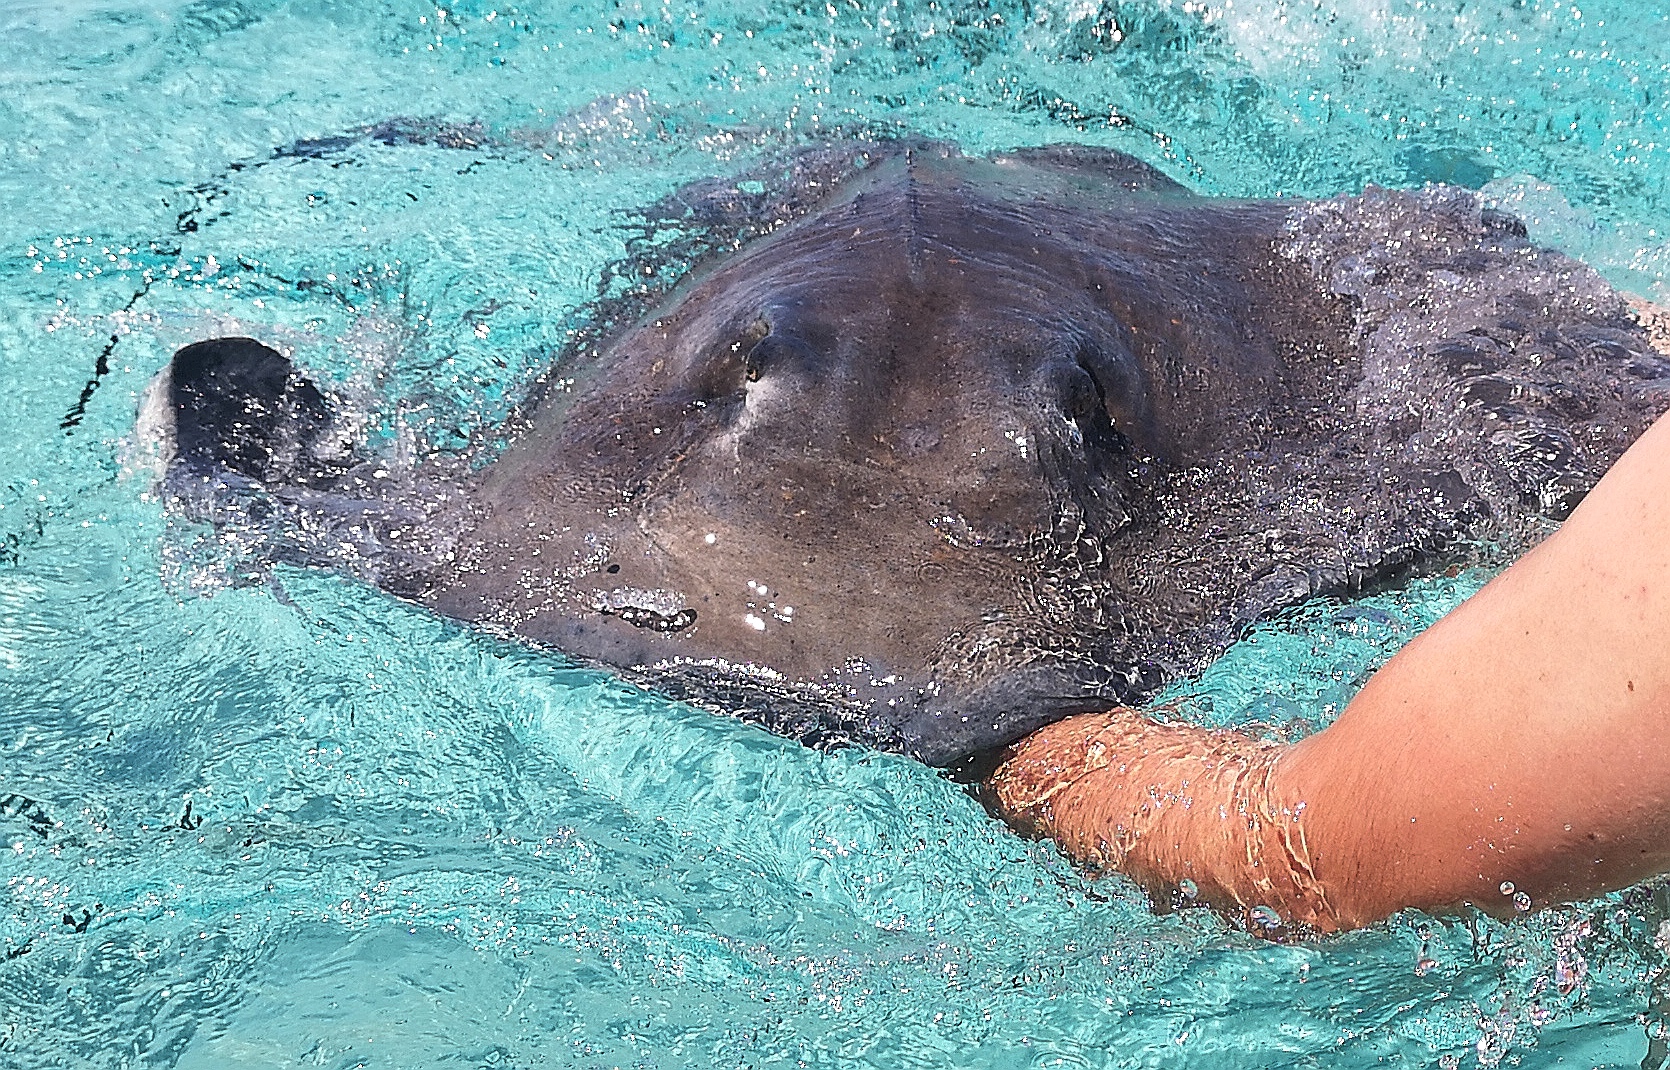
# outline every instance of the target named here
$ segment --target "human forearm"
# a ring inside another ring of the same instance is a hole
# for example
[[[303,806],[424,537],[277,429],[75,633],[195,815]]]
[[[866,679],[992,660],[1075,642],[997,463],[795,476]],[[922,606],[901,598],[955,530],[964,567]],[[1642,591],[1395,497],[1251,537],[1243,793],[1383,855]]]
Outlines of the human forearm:
[[[1408,646],[1373,678],[1333,726],[1287,750],[1246,751],[1248,740],[1184,726],[1155,726],[1126,711],[1069,720],[1021,741],[990,783],[1005,814],[1019,825],[1053,837],[1075,858],[1131,873],[1154,890],[1191,880],[1207,900],[1228,911],[1250,913],[1261,906],[1324,930],[1365,924],[1405,906],[1442,909],[1468,901],[1497,912],[1588,896],[1670,869],[1670,423],[1660,421],[1618,462],[1557,534]]]
[[[1001,813],[1021,830],[1051,838],[1073,859],[1100,870],[1119,870],[1139,881],[1159,902],[1174,897],[1206,903],[1267,933],[1295,921],[1324,932],[1342,927],[1314,874],[1303,821],[1305,807],[1288,805],[1275,780],[1287,748],[1232,732],[1212,732],[1184,724],[1158,724],[1134,711],[1118,709],[1072,718],[1042,730],[1017,745],[986,784]]]

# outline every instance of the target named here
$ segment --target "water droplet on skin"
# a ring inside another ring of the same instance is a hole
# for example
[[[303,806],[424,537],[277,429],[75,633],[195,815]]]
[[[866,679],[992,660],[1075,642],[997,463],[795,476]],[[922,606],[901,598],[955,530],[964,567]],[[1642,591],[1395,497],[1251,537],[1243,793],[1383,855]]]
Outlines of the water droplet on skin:
[[[1532,905],[1531,897],[1523,891],[1518,891],[1513,896],[1513,903],[1516,910],[1520,912],[1526,912],[1530,910]]]
[[[1511,896],[1515,891],[1515,884],[1511,881],[1503,881],[1499,887],[1500,892],[1505,896]]]
[[[1279,914],[1271,907],[1264,905],[1260,905],[1253,908],[1249,913],[1249,917],[1253,924],[1265,929],[1272,929],[1280,927],[1282,923]]]
[[[1185,879],[1179,883],[1179,889],[1180,893],[1185,900],[1194,900],[1198,895],[1198,886],[1191,880]]]

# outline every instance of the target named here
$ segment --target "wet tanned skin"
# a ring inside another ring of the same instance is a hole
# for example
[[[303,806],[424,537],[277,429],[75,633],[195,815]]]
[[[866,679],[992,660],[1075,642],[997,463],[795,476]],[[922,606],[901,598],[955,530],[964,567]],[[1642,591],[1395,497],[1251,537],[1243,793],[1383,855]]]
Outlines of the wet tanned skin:
[[[1398,654],[1374,676],[1333,725],[1293,746],[1279,747],[1181,725],[1159,725],[1128,711],[1087,715],[1054,724],[1016,745],[988,784],[1005,816],[1022,828],[1054,838],[1069,855],[1094,866],[1125,870],[1161,896],[1192,880],[1204,900],[1267,931],[1280,922],[1325,931],[1366,925],[1407,906],[1442,912],[1468,903],[1496,914],[1513,914],[1516,891],[1537,907],[1596,895],[1670,870],[1670,422],[1660,420],[1605,476],[1560,530]]]

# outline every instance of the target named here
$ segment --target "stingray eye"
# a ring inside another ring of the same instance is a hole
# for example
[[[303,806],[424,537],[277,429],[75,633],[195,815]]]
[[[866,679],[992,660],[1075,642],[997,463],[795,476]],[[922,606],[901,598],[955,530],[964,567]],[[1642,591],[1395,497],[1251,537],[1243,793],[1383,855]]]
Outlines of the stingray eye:
[[[771,325],[763,316],[757,318],[744,329],[731,347],[734,352],[746,353],[771,333],[772,329]]]
[[[1057,388],[1061,407],[1068,417],[1080,421],[1088,420],[1104,412],[1103,392],[1092,372],[1081,365],[1075,364],[1061,368],[1057,376]]]
[[[732,360],[740,359],[750,381],[757,381],[757,375],[751,370],[750,357],[755,347],[771,333],[771,326],[763,316],[757,318],[738,334],[735,340],[728,345]]]
[[[1042,394],[1050,400],[1063,417],[1083,425],[1106,419],[1102,389],[1093,372],[1079,363],[1068,359],[1046,361],[1041,369],[1037,382]]]
[[[789,367],[804,366],[813,358],[811,352],[805,344],[796,339],[776,334],[769,334],[750,349],[744,360],[745,375],[748,382],[758,382],[764,375],[777,373]]]

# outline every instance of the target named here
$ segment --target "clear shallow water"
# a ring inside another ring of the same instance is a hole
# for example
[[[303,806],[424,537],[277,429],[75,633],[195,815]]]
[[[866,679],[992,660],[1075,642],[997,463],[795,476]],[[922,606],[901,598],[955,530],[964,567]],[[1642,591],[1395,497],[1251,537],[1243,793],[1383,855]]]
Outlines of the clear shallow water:
[[[1659,1065],[1651,1039],[1670,1007],[1650,890],[1503,924],[1402,917],[1373,930],[1300,947],[1265,946],[1197,912],[1157,917],[1123,881],[1086,882],[1047,848],[1014,838],[954,787],[912,762],[854,751],[819,754],[435,619],[349,582],[292,570],[270,588],[227,588],[218,562],[185,547],[122,464],[140,389],[180,343],[237,329],[279,341],[384,412],[440,441],[490,424],[557,346],[630,234],[619,211],[822,130],[900,128],[956,138],[973,151],[1058,140],[1096,141],[1141,155],[1207,193],[1305,196],[1438,179],[1482,186],[1627,289],[1665,299],[1670,22],[1659,4],[1266,3],[554,4],[287,3],[12,3],[0,23],[0,847],[0,1066],[1076,1066]],[[1340,707],[1373,666],[1482,582],[1467,573],[1347,605],[1319,605],[1261,629],[1181,695],[1196,717],[1310,729]],[[273,150],[399,117],[482,124],[491,148],[358,144],[310,159]],[[62,427],[95,378],[78,424]]]

